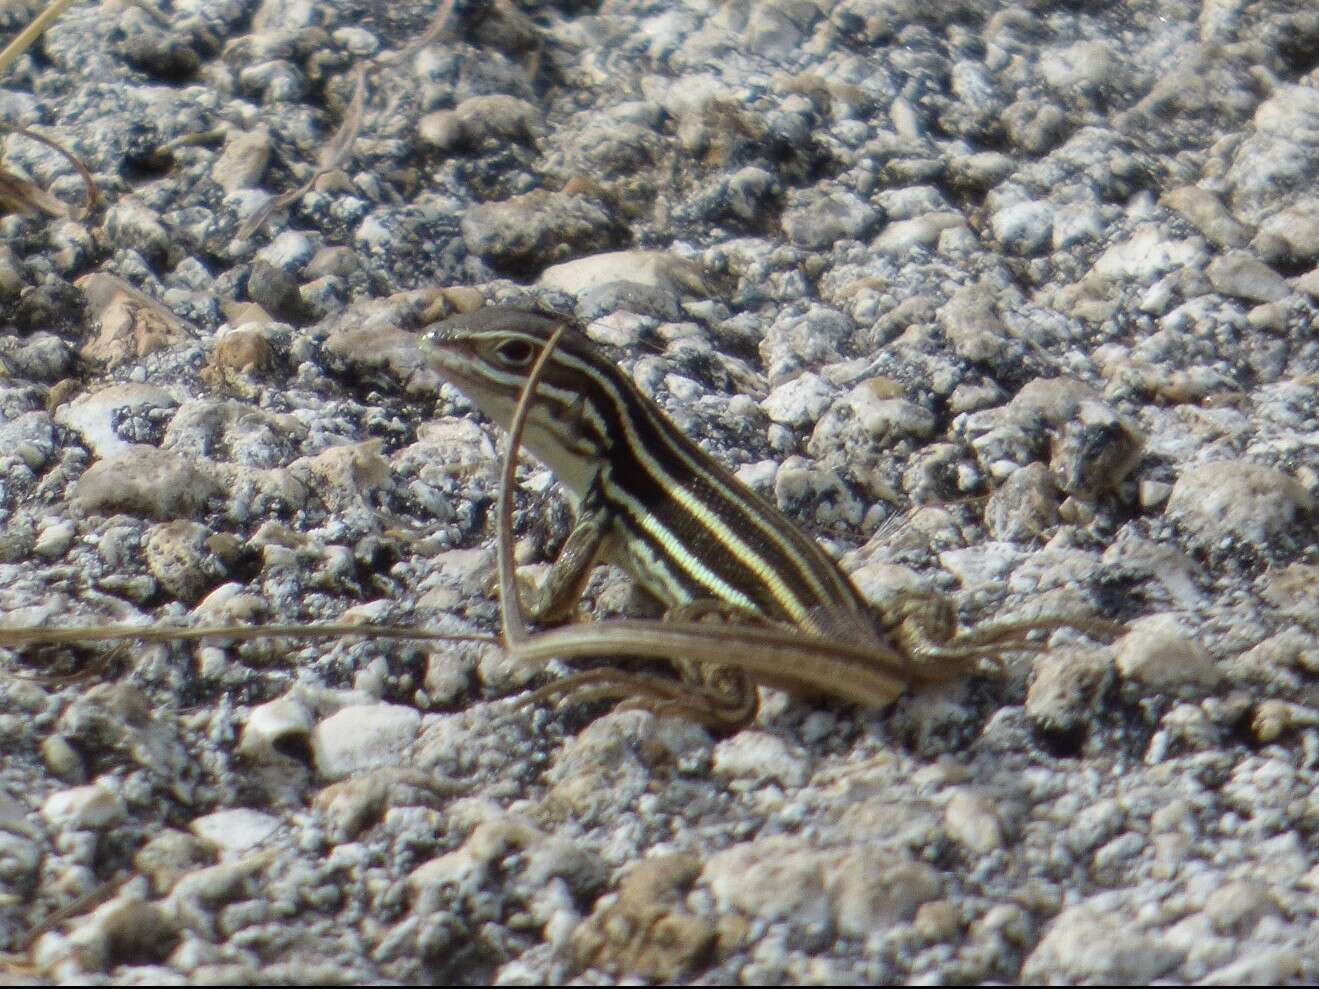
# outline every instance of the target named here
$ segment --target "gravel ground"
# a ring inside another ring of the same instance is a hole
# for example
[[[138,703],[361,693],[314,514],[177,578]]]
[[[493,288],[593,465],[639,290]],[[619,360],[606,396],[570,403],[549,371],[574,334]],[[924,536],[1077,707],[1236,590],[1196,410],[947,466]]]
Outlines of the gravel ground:
[[[521,710],[508,700],[547,677],[484,646],[274,641],[26,651],[6,656],[0,701],[0,962],[6,981],[136,984],[680,980],[686,982],[1314,982],[1319,979],[1319,559],[1315,536],[1319,464],[1319,12],[1309,0],[1132,0],[1116,3],[865,0],[458,0],[440,31],[427,32],[440,6],[343,0],[107,2],[74,6],[0,81],[0,117],[58,140],[88,164],[103,200],[87,215],[0,218],[0,622],[22,624],[357,620],[489,633],[497,616],[489,582],[498,434],[419,362],[411,334],[430,320],[489,301],[574,311],[685,430],[822,540],[875,600],[911,588],[948,595],[966,627],[1009,614],[1090,614],[1131,624],[1115,644],[1056,632],[1047,652],[875,711],[766,691],[757,723],[727,738],[678,720],[596,704]],[[516,513],[522,563],[549,562],[572,524],[550,475],[527,466]],[[7,135],[3,167],[76,206],[84,184],[62,156],[23,135]],[[602,570],[585,596],[591,616],[641,610],[625,577]],[[5,4],[0,26],[12,35],[36,5]]]

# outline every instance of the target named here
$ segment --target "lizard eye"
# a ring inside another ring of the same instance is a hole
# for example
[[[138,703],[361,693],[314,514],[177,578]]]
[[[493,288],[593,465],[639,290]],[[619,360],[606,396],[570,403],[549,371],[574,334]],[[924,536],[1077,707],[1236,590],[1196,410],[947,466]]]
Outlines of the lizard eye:
[[[534,347],[524,339],[512,339],[501,344],[495,348],[495,352],[500,361],[508,367],[523,367],[530,363],[534,355]]]

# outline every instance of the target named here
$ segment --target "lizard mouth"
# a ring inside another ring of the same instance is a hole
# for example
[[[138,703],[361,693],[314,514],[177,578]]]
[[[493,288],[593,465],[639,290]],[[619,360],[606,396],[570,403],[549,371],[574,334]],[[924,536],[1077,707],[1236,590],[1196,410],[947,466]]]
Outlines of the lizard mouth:
[[[456,385],[462,383],[469,383],[475,381],[475,375],[472,369],[473,355],[471,348],[465,342],[437,332],[433,332],[423,337],[420,343],[420,351],[432,367],[442,376]]]

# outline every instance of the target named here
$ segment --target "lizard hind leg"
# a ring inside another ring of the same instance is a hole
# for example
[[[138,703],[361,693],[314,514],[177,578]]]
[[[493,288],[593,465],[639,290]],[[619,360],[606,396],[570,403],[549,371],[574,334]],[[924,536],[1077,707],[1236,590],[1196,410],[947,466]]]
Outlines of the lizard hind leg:
[[[609,699],[622,699],[621,709],[644,709],[660,716],[683,717],[722,732],[735,731],[753,721],[759,707],[759,695],[755,683],[746,672],[734,666],[692,662],[678,657],[668,657],[681,675],[676,679],[657,674],[634,673],[611,667],[602,667],[577,673],[540,688],[521,700],[524,705],[560,698],[576,703]],[[664,620],[678,623],[772,624],[759,616],[716,600],[699,600],[669,609]]]
[[[759,693],[756,684],[749,674],[735,666],[692,662],[677,657],[673,660],[685,684],[697,695],[713,706],[723,720],[738,727],[748,724],[754,719],[759,709]],[[776,624],[760,615],[716,599],[700,599],[672,607],[665,615],[665,621],[770,626]]]
[[[518,699],[518,707],[559,699],[575,704],[614,699],[621,700],[619,710],[640,709],[649,711],[660,717],[679,717],[695,721],[717,731],[734,731],[744,726],[754,716],[755,708],[747,712],[744,705],[721,703],[718,697],[683,681],[655,674],[633,673],[608,667],[602,667],[577,673],[544,686]]]

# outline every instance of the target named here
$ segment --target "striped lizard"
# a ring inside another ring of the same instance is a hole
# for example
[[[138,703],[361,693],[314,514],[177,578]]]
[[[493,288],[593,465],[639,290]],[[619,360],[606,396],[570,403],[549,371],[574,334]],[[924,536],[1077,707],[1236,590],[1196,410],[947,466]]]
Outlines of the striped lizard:
[[[757,713],[757,683],[825,694],[876,706],[890,703],[909,683],[949,679],[1004,651],[1037,651],[1040,646],[1023,638],[1029,630],[1070,626],[1093,629],[1103,623],[1057,619],[996,623],[956,637],[951,607],[937,596],[912,596],[897,609],[877,614],[830,556],[768,501],[744,486],[679,430],[585,334],[562,319],[505,307],[488,307],[438,323],[422,338],[421,351],[433,368],[511,435],[500,490],[501,597],[506,645],[514,657],[529,660],[591,656],[670,657],[680,669],[681,680],[600,668],[565,679],[532,697],[571,693],[582,686],[730,729],[746,723]],[[529,636],[512,571],[509,495],[520,441],[560,479],[576,509],[576,524],[547,576],[531,595],[530,619],[542,624],[568,618],[596,562],[618,564],[668,609],[666,622],[629,619],[556,627]]]

